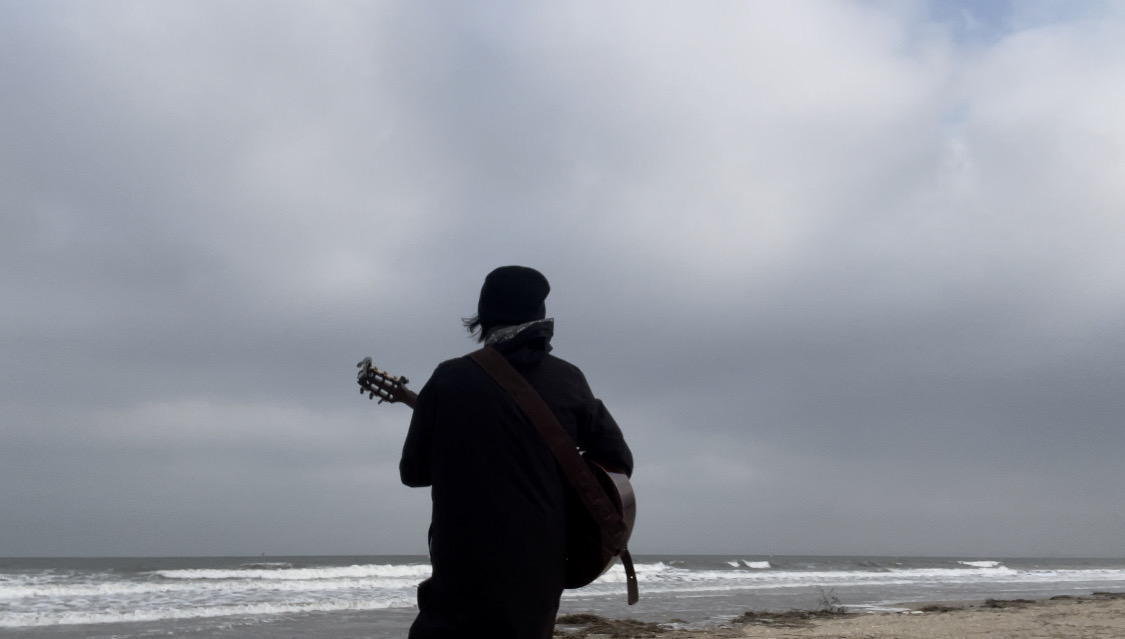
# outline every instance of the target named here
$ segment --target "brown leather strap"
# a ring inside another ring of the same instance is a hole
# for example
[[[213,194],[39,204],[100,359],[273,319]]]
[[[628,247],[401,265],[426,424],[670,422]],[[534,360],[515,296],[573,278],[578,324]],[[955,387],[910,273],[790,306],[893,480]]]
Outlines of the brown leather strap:
[[[627,601],[628,605],[632,605],[638,602],[639,598],[639,587],[631,555],[627,549],[622,549],[620,556],[626,574],[627,592]]]
[[[468,355],[495,379],[500,386],[510,394],[539,432],[554,454],[562,470],[600,527],[603,547],[613,556],[625,552],[628,530],[621,516],[611,503],[609,498],[579,453],[575,443],[566,432],[551,409],[525,378],[494,348],[485,347]],[[633,572],[631,559],[626,566],[628,572]],[[635,588],[635,575],[631,580]]]

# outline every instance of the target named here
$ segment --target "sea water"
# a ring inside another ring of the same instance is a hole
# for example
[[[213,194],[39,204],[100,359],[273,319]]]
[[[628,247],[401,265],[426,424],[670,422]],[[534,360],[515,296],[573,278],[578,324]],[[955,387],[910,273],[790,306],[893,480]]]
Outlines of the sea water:
[[[0,559],[0,637],[122,639],[149,637],[213,637],[235,639],[277,637],[339,639],[365,637],[379,639],[404,636],[415,614],[415,586],[431,572],[426,557],[353,556],[349,557],[24,559]],[[726,621],[748,610],[814,609],[835,604],[856,612],[898,609],[903,602],[1086,595],[1098,591],[1125,591],[1125,560],[972,558],[642,555],[635,557],[642,598],[636,606],[626,606],[624,574],[619,565],[585,589],[564,592],[560,612],[591,612],[610,617],[674,623],[683,627],[705,627]]]

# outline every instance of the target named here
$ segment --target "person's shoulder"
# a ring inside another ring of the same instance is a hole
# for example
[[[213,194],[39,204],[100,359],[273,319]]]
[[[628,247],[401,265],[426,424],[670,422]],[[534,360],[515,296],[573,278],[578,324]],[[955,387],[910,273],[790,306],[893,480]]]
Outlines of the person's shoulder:
[[[465,355],[446,360],[438,364],[433,374],[433,377],[439,377],[454,376],[462,374],[465,370],[477,365]]]
[[[586,379],[581,369],[576,365],[552,354],[547,353],[541,365],[546,367],[554,373],[576,378],[581,379],[584,383]]]

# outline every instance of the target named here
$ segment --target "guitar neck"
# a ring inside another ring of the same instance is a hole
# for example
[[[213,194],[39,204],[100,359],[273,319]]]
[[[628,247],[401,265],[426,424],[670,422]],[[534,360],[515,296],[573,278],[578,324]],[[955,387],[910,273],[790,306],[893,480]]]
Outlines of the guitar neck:
[[[416,408],[416,404],[418,395],[413,391],[403,388],[403,396],[400,402],[406,405],[412,409]]]

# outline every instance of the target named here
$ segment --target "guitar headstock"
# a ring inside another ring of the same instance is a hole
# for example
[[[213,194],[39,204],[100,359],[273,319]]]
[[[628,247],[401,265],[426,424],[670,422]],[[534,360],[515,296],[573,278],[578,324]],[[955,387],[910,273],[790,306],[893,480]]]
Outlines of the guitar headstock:
[[[404,376],[394,376],[373,366],[371,357],[367,357],[358,363],[357,383],[359,384],[361,395],[366,394],[371,400],[376,396],[380,397],[379,403],[387,402],[391,403],[402,402],[410,404],[412,392],[406,389],[406,385],[410,381]]]

